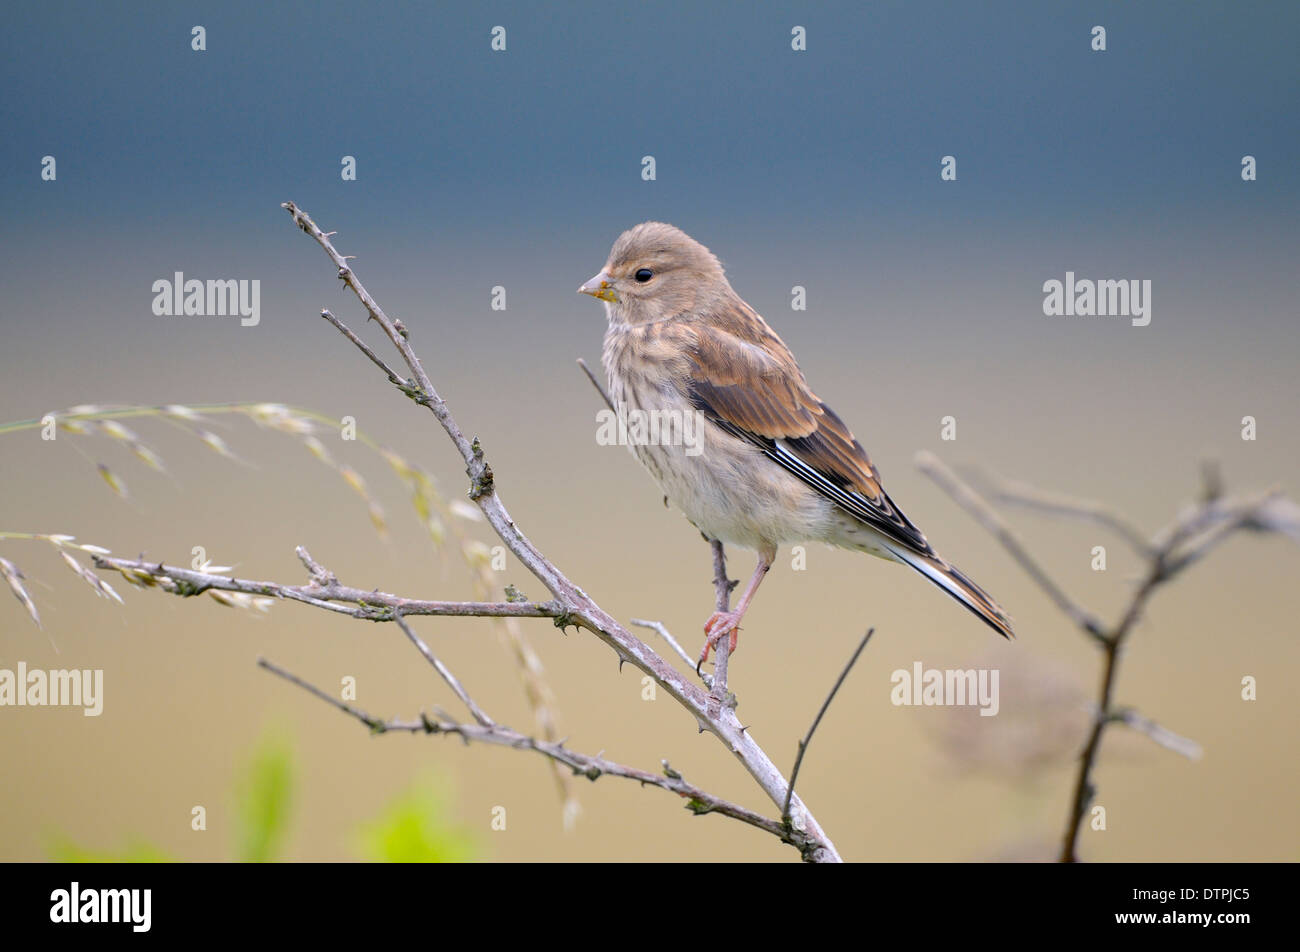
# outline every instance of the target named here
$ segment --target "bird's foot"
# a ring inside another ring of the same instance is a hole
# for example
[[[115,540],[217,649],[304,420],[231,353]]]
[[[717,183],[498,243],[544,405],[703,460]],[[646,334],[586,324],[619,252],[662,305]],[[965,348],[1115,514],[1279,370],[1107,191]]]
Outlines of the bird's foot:
[[[738,611],[715,612],[705,624],[706,641],[697,664],[697,672],[707,660],[710,651],[716,647],[724,637],[728,637],[729,653],[734,653],[738,644],[739,626],[743,613]]]

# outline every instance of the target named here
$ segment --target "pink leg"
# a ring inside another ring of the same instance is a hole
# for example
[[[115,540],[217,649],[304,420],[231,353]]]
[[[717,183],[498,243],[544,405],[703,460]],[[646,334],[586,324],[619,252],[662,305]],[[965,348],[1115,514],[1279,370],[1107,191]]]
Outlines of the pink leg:
[[[760,551],[755,571],[735,608],[727,612],[715,612],[704,626],[707,638],[697,666],[697,671],[708,658],[709,653],[724,637],[729,635],[729,651],[734,652],[738,646],[739,624],[746,612],[759,586],[775,560],[776,550],[774,546],[771,550]]]

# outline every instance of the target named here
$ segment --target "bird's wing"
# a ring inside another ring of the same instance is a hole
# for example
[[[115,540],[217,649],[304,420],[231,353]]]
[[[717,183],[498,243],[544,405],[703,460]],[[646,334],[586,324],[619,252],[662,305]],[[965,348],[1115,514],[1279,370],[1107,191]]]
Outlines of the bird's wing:
[[[731,314],[726,322],[690,322],[686,327],[691,343],[685,348],[688,395],[696,409],[731,434],[759,446],[766,455],[844,511],[914,552],[929,556],[935,553],[917,527],[895,506],[881,487],[878,474],[863,448],[842,420],[811,391],[788,348],[754,311],[737,301],[743,312]]]

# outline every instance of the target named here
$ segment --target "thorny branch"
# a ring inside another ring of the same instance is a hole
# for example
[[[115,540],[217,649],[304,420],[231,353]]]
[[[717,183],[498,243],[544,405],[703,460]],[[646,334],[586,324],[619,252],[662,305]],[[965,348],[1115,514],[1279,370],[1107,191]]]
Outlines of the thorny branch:
[[[378,622],[395,621],[401,615],[477,616],[485,617],[542,617],[557,618],[563,613],[559,603],[505,602],[432,601],[406,598],[374,590],[360,589],[340,584],[334,576],[314,577],[307,585],[288,585],[267,581],[243,579],[142,560],[96,554],[94,561],[97,567],[115,570],[135,584],[158,587],[167,592],[182,596],[200,595],[210,590],[238,592],[257,597],[293,600],[355,618]],[[311,558],[300,546],[298,552],[305,562]]]
[[[1101,504],[1045,493],[1021,483],[992,481],[997,498],[1063,515],[1089,519],[1119,532],[1148,563],[1138,585],[1118,620],[1109,627],[1075,604],[1028,553],[1009,527],[984,499],[930,453],[920,453],[916,465],[999,540],[1023,569],[1103,652],[1103,670],[1091,728],[1080,757],[1059,861],[1077,862],[1078,834],[1096,792],[1093,776],[1105,729],[1114,722],[1126,725],[1168,749],[1193,758],[1200,756],[1198,744],[1165,728],[1130,708],[1116,706],[1114,699],[1121,652],[1154,593],[1236,531],[1249,530],[1295,534],[1295,506],[1275,489],[1256,495],[1228,499],[1223,496],[1215,468],[1206,468],[1202,500],[1184,510],[1171,524],[1147,541],[1126,519]]]
[[[776,806],[785,803],[788,786],[779,769],[739,722],[732,707],[717,702],[613,618],[537,549],[513,521],[497,491],[496,480],[479,440],[466,438],[411,347],[406,327],[388,316],[359,281],[347,259],[335,249],[328,235],[291,201],[282,205],[299,227],[319,244],[337,268],[338,277],[350,288],[402,357],[411,377],[405,378],[382,361],[332,314],[323,315],[368,357],[406,396],[432,413],[463,458],[469,480],[469,496],[508,549],[551,593],[551,603],[527,603],[536,614],[552,617],[558,627],[572,625],[586,629],[614,650],[621,663],[630,663],[652,677],[674,700],[687,709],[701,729],[714,735],[738,759]],[[840,857],[828,837],[797,795],[790,799],[790,826],[773,821],[808,861],[839,861]],[[321,597],[321,592],[295,591],[299,587],[285,586],[283,596],[352,615],[357,610]],[[230,584],[231,580],[220,577],[180,581],[214,586]],[[412,615],[408,600],[382,609]],[[128,569],[145,572],[142,564],[127,564]],[[717,693],[719,678],[715,672],[713,693]],[[511,613],[530,614],[527,610],[510,609]],[[423,603],[428,606],[457,604],[453,603]],[[480,723],[473,730],[487,731]]]
[[[433,386],[408,340],[406,326],[388,317],[357,279],[348,261],[307,215],[291,203],[283,203],[297,225],[323,248],[338,269],[338,277],[350,288],[401,355],[411,377],[403,377],[327,308],[320,314],[361,351],[403,394],[432,413],[461,455],[470,481],[468,495],[506,546],[554,597],[542,603],[512,598],[506,602],[421,600],[344,585],[302,547],[296,551],[310,578],[303,586],[230,577],[220,569],[188,569],[142,559],[121,559],[103,550],[92,553],[98,568],[115,570],[134,584],[186,597],[207,593],[227,603],[264,607],[274,600],[289,600],[362,620],[395,623],[471,713],[474,723],[460,723],[438,712],[434,719],[422,714],[418,722],[382,721],[335,699],[305,681],[263,660],[261,665],[380,732],[397,730],[453,734],[470,741],[532,750],[593,780],[605,773],[664,788],[687,799],[689,808],[697,814],[716,812],[759,828],[796,847],[807,862],[840,862],[835,847],[774,764],[735,717],[735,698],[725,690],[728,653],[724,644],[718,652],[714,676],[705,678],[707,695],[610,616],[541,553],[515,525],[497,492],[495,477],[478,439],[467,439]],[[712,733],[743,764],[772,802],[783,808],[780,819],[768,818],[690,785],[665,762],[663,776],[568,750],[560,740],[532,738],[495,722],[406,620],[419,615],[491,617],[509,624],[522,617],[550,617],[558,628],[572,625],[590,631],[614,650],[621,665],[628,662],[647,673],[691,714],[702,732]],[[712,542],[717,609],[726,611],[735,582],[727,578],[723,546]],[[688,664],[690,659],[660,622],[637,622],[656,629]],[[609,396],[582,360],[585,372],[609,405]]]
[[[604,775],[620,777],[667,790],[687,800],[687,808],[697,815],[716,813],[735,819],[769,833],[802,850],[808,846],[806,837],[790,831],[777,821],[709,793],[687,782],[667,761],[663,762],[664,775],[660,775],[611,761],[600,756],[592,756],[572,751],[561,742],[542,741],[494,723],[472,724],[459,723],[442,713],[432,716],[422,713],[418,720],[383,720],[335,698],[314,685],[264,659],[258,659],[259,666],[307,691],[323,701],[362,722],[374,733],[402,732],[453,735],[459,736],[465,743],[481,743],[534,751],[560,764],[570,767],[575,775],[584,776],[593,781]]]

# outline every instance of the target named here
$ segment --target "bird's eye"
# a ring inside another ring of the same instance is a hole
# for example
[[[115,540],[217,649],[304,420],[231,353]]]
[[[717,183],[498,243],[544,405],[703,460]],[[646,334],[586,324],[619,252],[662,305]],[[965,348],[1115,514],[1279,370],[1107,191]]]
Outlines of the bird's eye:
[[[643,268],[636,271],[634,277],[638,283],[647,283],[653,276],[653,272],[647,268]]]

